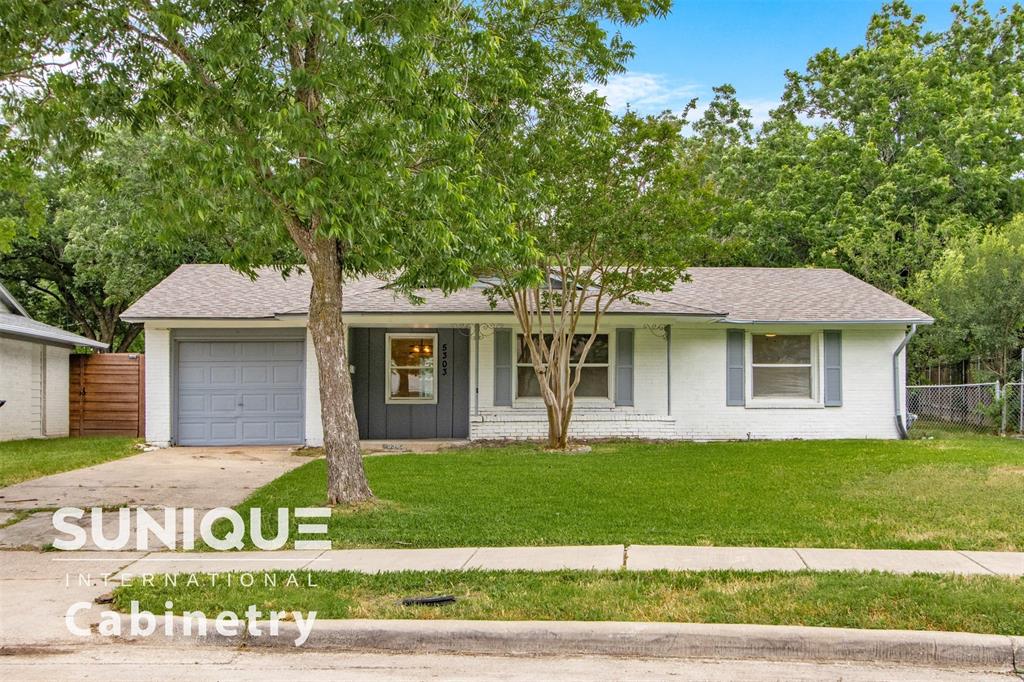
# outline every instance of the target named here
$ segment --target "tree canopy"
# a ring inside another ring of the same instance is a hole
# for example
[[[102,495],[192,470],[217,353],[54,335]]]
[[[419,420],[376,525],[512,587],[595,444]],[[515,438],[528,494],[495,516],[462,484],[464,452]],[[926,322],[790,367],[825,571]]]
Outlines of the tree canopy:
[[[137,349],[132,346],[143,327],[122,322],[119,316],[126,308],[183,262],[217,262],[229,249],[218,232],[182,232],[162,219],[158,211],[148,212],[141,207],[154,199],[145,161],[170,141],[153,134],[136,139],[124,130],[106,136],[93,155],[72,170],[55,162],[43,167],[37,183],[45,199],[44,221],[38,226],[24,210],[9,210],[6,215],[13,227],[10,251],[0,254],[0,278],[30,309],[38,320],[77,331],[87,337],[108,343],[114,353]],[[9,209],[19,203],[9,192]]]
[[[29,157],[40,143],[57,141],[71,153],[93,143],[93,129],[103,123],[170,129],[176,140],[152,166],[154,185],[172,189],[164,201],[168,219],[200,229],[209,217],[221,211],[249,235],[229,253],[229,263],[248,271],[263,264],[278,265],[274,256],[290,239],[313,279],[308,326],[318,358],[330,502],[358,502],[372,497],[362,467],[345,350],[342,304],[345,279],[364,274],[387,276],[399,290],[429,285],[448,291],[470,283],[476,263],[534,248],[510,224],[511,205],[501,175],[483,171],[487,140],[511,135],[545,103],[542,95],[548,83],[597,80],[620,68],[632,47],[603,28],[604,23],[634,23],[667,11],[668,0],[506,0],[421,2],[417,0],[261,0],[242,4],[228,0],[60,0],[51,3],[5,0],[0,65],[17,158]]]
[[[783,104],[751,141],[743,132],[750,115],[735,105],[731,89],[721,90],[697,132],[698,144],[714,147],[721,159],[710,171],[728,206],[713,230],[719,238],[738,247],[723,253],[729,262],[783,266],[800,265],[837,266],[897,295],[907,295],[916,275],[927,270],[951,240],[983,226],[1004,223],[1024,207],[1024,9],[1019,5],[992,15],[981,2],[954,5],[951,27],[940,32],[926,30],[924,18],[900,0],[884,6],[869,24],[864,43],[844,54],[829,48],[812,57],[803,72],[790,72]]]

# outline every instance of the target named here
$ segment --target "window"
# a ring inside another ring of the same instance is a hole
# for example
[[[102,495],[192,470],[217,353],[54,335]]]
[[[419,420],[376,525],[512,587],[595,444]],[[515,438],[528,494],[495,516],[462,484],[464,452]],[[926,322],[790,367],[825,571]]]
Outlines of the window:
[[[769,333],[752,335],[752,352],[751,356],[752,378],[752,398],[814,399],[813,343],[811,335],[782,335]]]
[[[606,333],[597,335],[581,367],[578,361],[590,334],[577,334],[573,338],[570,356],[570,364],[572,368],[579,368],[582,374],[576,393],[576,397],[609,398],[609,337]],[[526,343],[524,335],[517,335],[517,398],[541,398],[540,385],[532,364],[529,347]],[[546,342],[550,344],[553,336],[545,335]]]
[[[434,357],[436,345],[436,334],[386,334],[386,343],[388,354],[387,377],[387,403],[437,403]]]

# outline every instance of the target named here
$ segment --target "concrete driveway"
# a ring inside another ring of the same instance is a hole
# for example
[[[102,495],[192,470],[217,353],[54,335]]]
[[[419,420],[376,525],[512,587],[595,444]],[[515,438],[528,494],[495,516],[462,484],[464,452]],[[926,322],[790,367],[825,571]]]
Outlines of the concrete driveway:
[[[0,489],[0,523],[14,513],[35,509],[50,509],[69,506],[87,509],[93,507],[190,507],[200,510],[223,506],[233,506],[243,501],[250,493],[285,473],[309,461],[308,457],[294,454],[288,447],[254,447],[186,448],[176,447],[147,452],[130,457],[20,483]],[[0,530],[0,547],[42,547],[51,542],[54,534],[50,513],[41,512]]]

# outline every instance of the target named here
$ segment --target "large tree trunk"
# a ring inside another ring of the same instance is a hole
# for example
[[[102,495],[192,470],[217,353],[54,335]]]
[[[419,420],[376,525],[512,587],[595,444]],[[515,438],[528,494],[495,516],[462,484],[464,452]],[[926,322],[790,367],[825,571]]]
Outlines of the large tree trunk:
[[[349,373],[342,313],[342,270],[335,240],[314,238],[307,254],[307,263],[312,280],[308,325],[318,361],[322,419],[328,478],[327,487],[329,504],[354,504],[372,499],[373,495],[366,478],[359,445],[358,426],[355,418],[351,382]]]

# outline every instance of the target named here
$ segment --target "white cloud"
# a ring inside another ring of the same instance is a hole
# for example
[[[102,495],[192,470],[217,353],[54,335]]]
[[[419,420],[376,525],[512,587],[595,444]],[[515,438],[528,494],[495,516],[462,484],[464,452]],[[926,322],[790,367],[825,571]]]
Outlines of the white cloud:
[[[605,85],[595,84],[594,88],[598,93],[606,98],[608,108],[615,113],[623,113],[627,107],[641,114],[653,114],[668,110],[680,113],[692,98],[697,95],[700,89],[698,85],[674,83],[663,75],[639,72],[628,72],[611,76]]]
[[[640,114],[657,114],[667,109],[680,114],[694,97],[698,98],[697,108],[687,116],[690,122],[700,119],[713,97],[712,89],[693,83],[679,83],[662,74],[639,72],[627,72],[611,76],[606,84],[593,86],[597,93],[606,98],[607,106],[613,113],[620,114],[628,108]],[[779,100],[761,99],[746,99],[740,98],[741,105],[751,110],[751,119],[756,129],[769,120],[771,110],[781,105]]]

